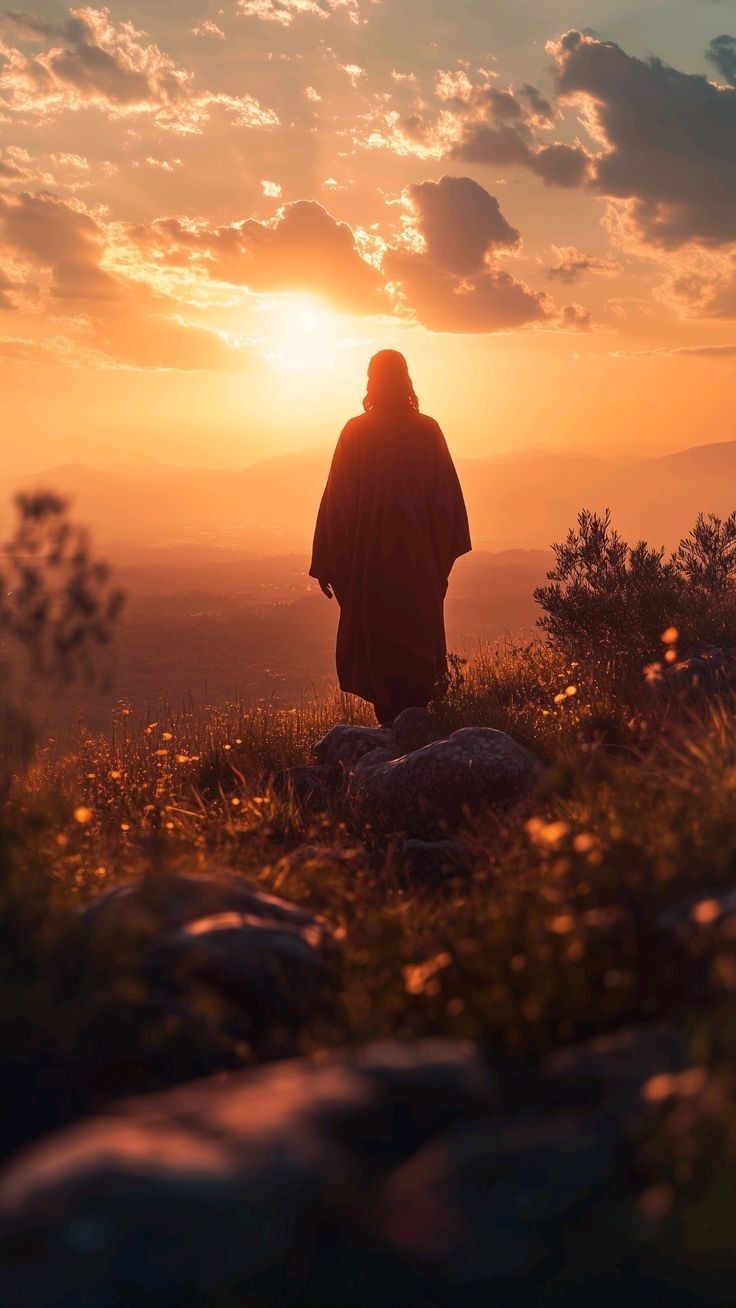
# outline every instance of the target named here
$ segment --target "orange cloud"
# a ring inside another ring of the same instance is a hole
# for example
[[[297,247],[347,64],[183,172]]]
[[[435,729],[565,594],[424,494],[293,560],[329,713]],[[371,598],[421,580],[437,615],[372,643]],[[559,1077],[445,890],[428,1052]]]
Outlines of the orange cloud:
[[[344,12],[352,23],[360,23],[360,13],[358,0],[238,0],[238,11],[245,17],[251,17],[289,27],[297,17],[307,16],[325,19],[338,12]]]
[[[92,106],[112,117],[151,116],[159,127],[181,133],[200,133],[215,107],[222,107],[234,126],[269,127],[278,125],[278,117],[249,94],[238,96],[193,89],[193,74],[180,67],[154,43],[142,40],[145,35],[129,22],[113,23],[108,9],[71,8],[68,18],[54,24],[24,13],[8,12],[5,18],[22,43],[42,44],[45,48],[30,54],[0,39],[0,106],[5,112],[44,121],[66,110],[75,111]]]
[[[598,194],[627,202],[627,215],[641,239],[656,246],[675,248],[693,241],[708,245],[732,244],[736,230],[736,88],[715,85],[702,76],[683,73],[656,59],[641,60],[625,53],[618,45],[572,30],[549,47],[556,59],[559,96],[581,102],[588,126],[603,148],[591,163],[589,184]]]
[[[483,333],[523,326],[550,318],[552,306],[547,296],[533,291],[496,263],[500,251],[517,246],[521,235],[506,220],[495,197],[470,178],[445,176],[438,182],[425,182],[409,187],[407,197],[412,208],[417,232],[424,251],[388,250],[382,265],[405,305],[422,325],[433,331]]]
[[[364,314],[386,312],[389,304],[381,299],[381,278],[376,268],[360,255],[350,226],[336,221],[319,202],[302,200],[282,206],[271,221],[262,222],[250,219],[215,228],[171,218],[131,230],[132,240],[174,262],[195,263],[205,275],[258,292],[301,291],[327,297],[335,307],[349,313]]]
[[[33,342],[33,349],[42,351],[43,360],[90,366],[115,366],[118,362],[148,367],[213,369],[244,367],[246,343],[201,323],[185,321],[169,298],[154,294],[151,287],[109,272],[103,265],[113,239],[106,228],[80,205],[46,194],[0,195],[0,249],[23,263],[27,274],[22,288],[28,296],[31,286],[28,280],[31,270],[36,270],[35,302],[27,306],[39,316],[48,312],[73,314],[68,320],[75,331],[74,338],[52,337],[46,342]],[[8,288],[0,280],[1,309],[12,308],[19,282],[16,278]],[[27,342],[13,349],[30,349]]]

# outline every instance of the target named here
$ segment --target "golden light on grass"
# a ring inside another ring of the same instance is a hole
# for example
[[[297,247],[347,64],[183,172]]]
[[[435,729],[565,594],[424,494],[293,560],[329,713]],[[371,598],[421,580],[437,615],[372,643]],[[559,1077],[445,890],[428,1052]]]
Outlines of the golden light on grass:
[[[705,1086],[707,1079],[707,1074],[705,1069],[701,1067],[692,1067],[677,1073],[660,1073],[652,1077],[643,1085],[641,1093],[643,1098],[649,1103],[658,1103],[673,1097],[689,1097],[698,1094]]]
[[[705,899],[698,902],[691,911],[691,917],[693,921],[700,925],[709,925],[717,921],[721,914],[721,907],[717,900],[713,899]]]

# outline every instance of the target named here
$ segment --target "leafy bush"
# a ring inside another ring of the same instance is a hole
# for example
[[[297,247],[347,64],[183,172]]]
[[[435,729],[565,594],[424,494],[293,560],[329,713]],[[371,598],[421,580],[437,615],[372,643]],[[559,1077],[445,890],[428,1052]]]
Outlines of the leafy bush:
[[[92,558],[85,530],[69,521],[66,502],[49,491],[16,496],[17,521],[12,535],[2,548],[4,571],[0,576],[0,752],[8,763],[29,758],[36,734],[32,709],[43,693],[54,693],[59,686],[83,679],[92,684],[99,676],[99,651],[108,644],[123,601],[122,593],[110,585],[108,565]]]
[[[633,548],[613,529],[609,510],[602,516],[584,509],[563,543],[553,545],[556,566],[547,574],[550,584],[536,589],[533,596],[546,612],[538,623],[567,656],[612,667],[646,663],[660,652],[662,632],[675,628],[681,649],[711,644],[736,645],[736,511],[723,520],[714,515],[699,515],[694,527],[670,556],[640,540]]]

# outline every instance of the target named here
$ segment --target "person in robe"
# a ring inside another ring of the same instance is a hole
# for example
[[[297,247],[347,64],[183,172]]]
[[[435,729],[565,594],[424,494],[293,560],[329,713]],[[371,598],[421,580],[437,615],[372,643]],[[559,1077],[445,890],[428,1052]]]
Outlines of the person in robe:
[[[318,513],[310,572],[328,598],[336,597],[340,607],[336,657],[339,687],[372,703],[380,724],[390,724],[401,711],[412,706],[424,707],[444,689],[447,673],[444,604],[450,572],[456,559],[472,549],[462,489],[443,434],[436,420],[420,413],[405,357],[395,350],[383,350],[371,358],[363,414],[348,421],[339,438]]]

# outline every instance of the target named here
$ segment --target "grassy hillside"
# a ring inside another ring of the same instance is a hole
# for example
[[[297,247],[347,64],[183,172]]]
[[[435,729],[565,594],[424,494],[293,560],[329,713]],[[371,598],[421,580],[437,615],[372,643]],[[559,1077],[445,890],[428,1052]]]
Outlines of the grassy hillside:
[[[624,697],[539,643],[488,648],[462,670],[432,723],[437,738],[462,725],[485,725],[505,730],[538,755],[544,767],[536,792],[520,808],[470,817],[464,836],[473,858],[471,871],[426,883],[409,877],[393,836],[359,826],[349,803],[337,801],[324,812],[279,796],[268,780],[275,771],[309,759],[312,743],[337,721],[369,721],[367,710],[340,697],[289,710],[225,704],[144,724],[121,711],[106,736],[82,735],[74,754],[60,755],[49,741],[13,791],[15,831],[5,837],[16,871],[4,887],[22,915],[35,893],[43,907],[34,918],[38,949],[63,949],[63,914],[101,889],[141,871],[204,869],[223,862],[329,918],[342,940],[342,1005],[327,1023],[319,1012],[304,1036],[306,1048],[397,1033],[453,1032],[531,1054],[613,1024],[689,1005],[688,979],[663,966],[656,922],[666,904],[691,896],[706,900],[736,867],[736,751],[732,707],[719,699],[675,713],[642,683]],[[28,995],[18,994],[19,942],[8,940],[3,1007],[48,1004],[51,1026],[80,1018],[73,1004],[66,1015],[55,975],[37,979]],[[426,968],[427,983],[418,984],[416,969]]]

